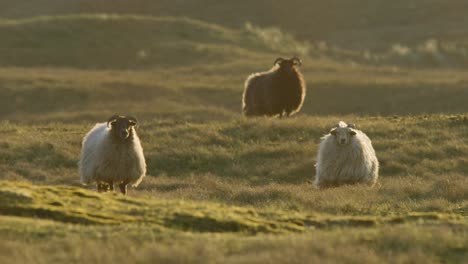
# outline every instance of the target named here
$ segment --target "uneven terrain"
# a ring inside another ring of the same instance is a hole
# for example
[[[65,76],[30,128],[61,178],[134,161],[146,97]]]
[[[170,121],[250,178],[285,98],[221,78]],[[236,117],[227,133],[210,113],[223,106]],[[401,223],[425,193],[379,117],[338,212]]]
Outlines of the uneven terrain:
[[[0,257],[3,263],[59,263],[68,262],[181,263],[188,262],[211,263],[357,263],[459,263],[468,257],[468,74],[465,68],[464,45],[460,34],[453,38],[436,35],[448,43],[460,43],[447,50],[438,44],[436,51],[418,34],[408,46],[421,44],[423,48],[396,57],[376,48],[367,56],[361,47],[319,49],[313,39],[298,34],[286,26],[278,30],[273,23],[250,20],[253,24],[222,23],[208,16],[204,21],[171,14],[117,14],[111,10],[81,14],[55,6],[56,13],[27,13],[27,3],[24,9],[2,8],[5,19],[0,21],[0,186]],[[96,122],[102,122],[115,113],[134,114],[142,121],[139,131],[148,165],[148,174],[138,188],[130,189],[128,198],[116,193],[97,194],[94,186],[80,185],[77,168],[82,137]],[[371,138],[381,165],[379,182],[375,187],[351,186],[319,190],[312,185],[317,147],[321,137],[340,120],[355,123]],[[302,112],[291,118],[246,118],[241,115],[241,99],[245,77],[252,72],[269,69],[277,56],[301,55],[304,63],[302,68],[308,88]]]

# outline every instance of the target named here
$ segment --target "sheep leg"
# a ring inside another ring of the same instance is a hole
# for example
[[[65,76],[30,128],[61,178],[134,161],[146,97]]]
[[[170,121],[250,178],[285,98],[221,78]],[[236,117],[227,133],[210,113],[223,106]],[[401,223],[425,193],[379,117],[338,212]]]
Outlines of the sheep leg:
[[[120,182],[119,187],[123,195],[126,195],[127,193],[127,186],[128,182],[126,181],[125,181],[121,183]]]
[[[109,187],[109,191],[112,191],[113,193],[114,189],[114,185],[113,181],[109,181],[108,183]]]
[[[107,190],[107,185],[106,183],[98,182],[97,185],[97,190],[99,193],[106,192]]]

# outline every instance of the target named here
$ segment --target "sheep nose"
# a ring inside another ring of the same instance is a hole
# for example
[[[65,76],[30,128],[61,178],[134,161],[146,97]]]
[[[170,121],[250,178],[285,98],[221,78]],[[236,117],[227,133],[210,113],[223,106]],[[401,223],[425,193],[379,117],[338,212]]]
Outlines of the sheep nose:
[[[342,139],[340,140],[341,144],[344,144],[346,141],[346,139]]]
[[[120,136],[122,139],[126,139],[129,135],[128,131],[124,130],[120,132]]]

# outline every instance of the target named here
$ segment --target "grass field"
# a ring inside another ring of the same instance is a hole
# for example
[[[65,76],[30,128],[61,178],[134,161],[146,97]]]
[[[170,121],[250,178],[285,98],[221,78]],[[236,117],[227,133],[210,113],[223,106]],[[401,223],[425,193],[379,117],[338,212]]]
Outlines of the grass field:
[[[150,263],[383,263],[462,263],[468,256],[468,77],[463,56],[436,65],[417,58],[414,68],[404,59],[365,60],[364,52],[350,46],[346,49],[317,49],[313,41],[292,31],[278,30],[267,20],[245,26],[229,21],[224,24],[212,17],[204,21],[173,16],[97,14],[66,15],[74,12],[73,5],[61,9],[58,1],[43,1],[55,4],[56,15],[45,12],[20,15],[17,7],[4,8],[0,28],[0,175],[0,258],[3,263]],[[97,194],[92,186],[80,186],[77,168],[82,137],[95,123],[104,121],[113,113],[134,114],[142,121],[139,131],[148,165],[148,175],[137,189],[130,189],[128,198],[117,194]],[[355,185],[317,191],[312,185],[317,147],[321,137],[340,120],[356,123],[371,138],[381,165],[379,183],[373,188]],[[288,119],[242,117],[240,113],[243,82],[249,73],[269,68],[276,57],[300,54],[304,62],[302,69],[307,82],[307,96],[301,113]],[[463,54],[464,46],[460,44],[451,50],[441,48],[429,56]],[[463,43],[462,39],[444,38],[445,43]],[[415,34],[414,43],[420,43],[421,36]],[[378,56],[385,56],[384,51],[375,51]]]

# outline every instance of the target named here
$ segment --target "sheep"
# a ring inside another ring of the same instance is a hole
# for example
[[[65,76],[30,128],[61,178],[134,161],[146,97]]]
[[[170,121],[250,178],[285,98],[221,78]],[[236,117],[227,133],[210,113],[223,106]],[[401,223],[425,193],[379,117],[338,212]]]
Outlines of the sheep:
[[[245,81],[242,106],[243,112],[245,116],[274,116],[278,115],[281,117],[284,115],[289,116],[300,111],[306,94],[306,86],[303,77],[298,68],[302,65],[302,61],[297,56],[290,59],[277,58],[274,62],[274,66],[269,71],[251,74]]]
[[[146,163],[139,137],[136,132],[139,122],[135,117],[127,116],[113,115],[108,119],[107,123],[98,123],[87,133],[82,142],[82,149],[79,164],[79,172],[82,184],[97,183],[98,192],[114,191],[114,183],[118,183],[121,193],[127,195],[127,185],[130,184],[134,187],[137,187],[145,176],[146,172]]]
[[[345,184],[349,184],[364,183],[373,186],[376,182],[378,177],[379,163],[374,150],[372,146],[371,141],[366,134],[359,130],[352,124],[349,125],[342,121],[340,121],[337,126],[331,129],[330,133],[321,138],[321,142],[318,151],[316,167],[315,185],[319,188],[337,186]]]

